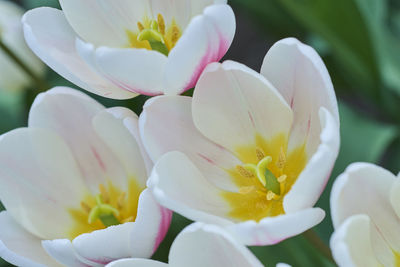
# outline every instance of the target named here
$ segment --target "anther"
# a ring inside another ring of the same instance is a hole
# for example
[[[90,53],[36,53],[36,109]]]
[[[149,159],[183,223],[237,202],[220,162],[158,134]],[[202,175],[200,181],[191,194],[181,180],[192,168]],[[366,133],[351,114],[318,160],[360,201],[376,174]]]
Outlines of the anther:
[[[117,203],[117,205],[118,209],[122,209],[122,208],[124,204],[126,193],[124,192],[122,192],[119,197]]]
[[[99,190],[102,197],[102,200],[106,203],[108,203],[110,199],[109,196],[109,195],[106,189],[103,184],[100,184],[99,186]]]
[[[272,191],[268,191],[266,197],[266,198],[268,201],[272,200],[275,196],[275,195]]]
[[[256,156],[258,160],[259,161],[263,160],[265,158],[265,154],[263,150],[261,148],[257,147],[256,150]]]
[[[82,201],[81,204],[80,202],[82,208],[86,213],[90,213],[91,209],[91,208],[87,203]]]
[[[245,195],[253,191],[254,190],[254,186],[243,186],[245,187],[242,187],[239,189],[239,193],[243,195]]]
[[[277,179],[279,183],[281,183],[285,181],[287,177],[287,175],[282,175]]]
[[[127,218],[123,220],[122,219],[122,223],[130,222],[134,222],[134,218],[135,217],[131,216]]]
[[[160,14],[158,14],[157,19],[158,26],[159,30],[162,35],[165,35],[165,22],[163,16]]]
[[[244,166],[237,165],[236,168],[237,172],[242,176],[247,178],[251,178],[254,177],[254,174],[250,171],[243,167]]]
[[[283,169],[285,165],[286,161],[286,157],[283,149],[281,146],[281,148],[278,160],[276,164],[279,169]]]
[[[140,32],[144,30],[144,27],[142,23],[140,22],[137,23],[137,24],[139,31]]]
[[[175,24],[172,29],[172,35],[171,40],[174,45],[177,41],[178,41],[179,37],[180,30],[179,29]]]

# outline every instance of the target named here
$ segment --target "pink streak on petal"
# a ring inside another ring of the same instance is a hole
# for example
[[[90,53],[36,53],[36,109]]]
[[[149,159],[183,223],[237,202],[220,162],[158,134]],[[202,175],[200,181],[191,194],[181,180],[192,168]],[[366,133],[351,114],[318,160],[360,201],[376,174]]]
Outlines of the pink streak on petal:
[[[166,235],[170,226],[171,221],[172,217],[172,211],[162,207],[160,207],[160,211],[162,216],[159,228],[158,235],[157,234],[155,245],[153,249],[153,253],[156,251]]]
[[[91,150],[95,157],[98,162],[99,165],[104,172],[106,171],[106,166],[100,156],[97,151],[94,147],[91,147]]]
[[[122,82],[114,79],[107,75],[102,74],[107,78],[107,79],[115,85],[119,87],[124,90],[135,93],[150,96],[154,96],[161,95],[164,93],[162,92],[150,93],[142,90],[140,89],[134,88],[129,85]]]

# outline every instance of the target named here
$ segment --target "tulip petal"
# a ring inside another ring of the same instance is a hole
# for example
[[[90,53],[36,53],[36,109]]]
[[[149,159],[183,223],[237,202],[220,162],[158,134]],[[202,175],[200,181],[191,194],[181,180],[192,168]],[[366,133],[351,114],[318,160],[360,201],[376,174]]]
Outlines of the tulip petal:
[[[82,258],[79,259],[77,254],[75,253],[74,249],[70,240],[66,239],[58,239],[54,240],[46,240],[42,241],[42,245],[46,252],[50,255],[61,264],[64,266],[85,267],[99,267],[102,266],[93,262],[86,261],[84,262]]]
[[[40,239],[27,232],[10,216],[9,212],[4,211],[0,213],[0,257],[9,262],[17,266],[26,267],[60,266],[43,250]]]
[[[222,196],[222,191],[210,183],[189,159],[185,155],[180,152],[169,152],[162,157],[156,164],[148,181],[148,186],[151,190],[156,200],[165,207],[179,213],[184,216],[194,221],[201,221],[207,223],[214,223],[224,225],[229,225],[233,223],[222,217],[229,213],[230,208],[224,200]]]
[[[400,218],[400,173],[397,178],[392,187],[390,194],[390,200],[394,210],[399,218]]]
[[[319,113],[320,107],[325,107],[333,116],[338,126],[339,120],[337,102],[331,80],[328,72],[323,62],[315,50],[293,38],[286,38],[274,44],[265,57],[261,72],[279,91],[293,110],[294,116],[294,124],[292,130],[292,135],[289,147],[295,147],[306,142],[308,155],[312,155],[318,148],[321,129],[319,122]]]
[[[339,128],[336,121],[330,112],[324,108],[321,108],[320,112],[320,116],[322,131],[319,139],[321,140],[317,150],[310,159],[305,168],[301,173],[293,186],[284,199],[284,210],[287,212],[292,212],[302,210],[302,209],[314,206],[322,193],[330,176],[333,167],[339,151],[340,141],[340,135]]]
[[[195,86],[198,79],[203,70],[209,63],[219,61],[225,54],[231,45],[235,32],[236,26],[234,13],[229,5],[213,5],[206,8],[203,14],[193,18],[174,48],[171,50],[165,73],[165,93],[169,95],[179,94]]]
[[[348,167],[344,173],[337,178],[333,187],[331,194],[331,214],[334,227],[337,229],[343,224],[346,219],[354,215],[360,214],[364,214],[368,215],[373,226],[371,235],[372,245],[377,257],[380,262],[389,264],[395,260],[391,251],[400,252],[400,232],[393,229],[399,229],[400,225],[399,218],[396,214],[390,202],[390,194],[391,188],[396,178],[393,174],[375,165],[367,163],[354,163]]]
[[[105,266],[108,267],[166,267],[170,265],[164,263],[153,260],[145,259],[120,259],[122,260],[115,261]]]
[[[193,98],[193,117],[194,123],[201,133],[213,141],[234,152],[239,146],[255,144],[255,138],[256,134],[261,134],[267,141],[279,134],[288,135],[292,122],[292,112],[284,100],[270,83],[265,78],[249,68],[241,64],[231,61],[227,61],[222,64],[217,63],[211,64],[204,71],[196,87]]]
[[[43,239],[49,239],[62,238],[68,235],[67,231],[72,223],[72,218],[68,212],[69,208],[79,207],[81,198],[87,191],[78,167],[69,149],[59,136],[50,131],[36,128],[20,128],[0,136],[0,198],[7,210],[26,230]],[[51,214],[51,219],[46,219]]]
[[[370,220],[368,216],[364,215],[354,215],[344,221],[331,237],[330,245],[332,250],[333,257],[339,266],[345,266],[353,267],[361,266],[370,267],[381,266],[374,254],[371,237]]]
[[[111,48],[105,47],[95,48],[92,44],[86,43],[79,39],[76,41],[76,47],[80,55],[85,61],[115,85],[128,91],[151,96],[163,94],[163,76],[167,60],[166,56],[156,51],[152,51],[144,49],[124,48]]]
[[[105,109],[102,105],[86,95],[76,90],[64,87],[58,87],[41,94],[36,98],[31,108],[29,116],[29,126],[45,128],[56,132],[62,136],[72,151],[82,173],[86,183],[93,192],[98,192],[98,184],[106,182],[109,178],[117,186],[122,187],[126,185],[127,175],[124,171],[123,166],[119,159],[96,132],[93,126],[93,120],[96,115]]]
[[[171,248],[169,256],[169,262],[170,266],[179,267],[191,266],[192,267],[215,266],[249,267],[259,267],[263,266],[260,262],[246,247],[239,243],[228,233],[221,228],[213,225],[205,225],[201,223],[194,223],[183,230],[176,238]]]
[[[151,158],[155,162],[163,155],[168,152],[175,151],[180,151],[186,155],[196,166],[203,174],[206,179],[211,183],[226,190],[237,190],[226,170],[235,168],[234,167],[241,162],[226,150],[207,139],[194,127],[191,111],[192,98],[180,96],[160,96],[147,101],[144,107],[144,110],[140,117],[139,122],[143,142]]]
[[[78,54],[75,48],[75,43],[76,35],[66,20],[64,14],[60,10],[44,7],[28,11],[23,18],[24,30],[25,38],[29,46],[34,52],[41,59],[54,70],[69,81],[90,92],[103,96],[116,99],[128,99],[136,96],[137,94],[119,88],[103,78],[85,63]]]
[[[278,216],[276,217],[269,217],[264,219],[259,222],[252,221],[248,221],[241,223],[232,225],[227,227],[228,231],[245,245],[254,246],[260,246],[276,244],[288,238],[302,233],[320,223],[325,216],[325,212],[319,208],[309,208],[296,212]]]
[[[127,124],[134,127],[137,127],[138,121],[137,115],[127,108],[118,107],[105,110],[97,114],[93,119],[93,126],[96,133],[107,146],[111,149],[123,166],[127,174],[127,178],[134,178],[143,189],[145,187],[148,176],[144,159],[141,149],[139,145],[140,141],[140,137],[131,132],[126,125]],[[128,185],[126,183],[125,189]]]
[[[150,13],[149,0],[138,0],[134,1],[128,0],[115,0],[111,1],[103,0],[89,0],[85,1],[75,0],[60,0],[61,6],[69,23],[78,35],[86,41],[94,44],[97,46],[103,45],[113,47],[128,46],[129,40],[126,31],[133,31],[137,30],[137,22],[144,19],[145,15]]]

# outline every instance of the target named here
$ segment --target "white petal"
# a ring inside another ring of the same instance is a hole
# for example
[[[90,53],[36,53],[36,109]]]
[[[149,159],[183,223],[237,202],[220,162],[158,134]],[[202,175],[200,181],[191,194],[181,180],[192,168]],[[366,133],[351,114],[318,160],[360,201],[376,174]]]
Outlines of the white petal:
[[[114,185],[122,187],[126,184],[127,173],[125,172],[122,164],[119,159],[95,131],[92,122],[94,117],[105,109],[102,105],[86,95],[76,90],[62,87],[63,88],[55,88],[39,95],[35,100],[31,108],[29,116],[29,127],[39,127],[53,130],[63,137],[66,142],[71,149],[87,184],[97,194],[98,184],[106,181],[112,179]]]
[[[115,261],[105,266],[108,267],[166,267],[170,265],[164,263],[152,260],[144,259],[124,259],[116,261]]]
[[[284,208],[286,212],[298,211],[312,206],[316,203],[323,191],[331,174],[333,167],[339,151],[340,141],[340,136],[339,127],[330,112],[324,108],[321,108],[320,113],[320,118],[322,130],[320,137],[319,136],[320,144],[316,151],[309,160],[305,168],[301,173],[293,186],[284,199]]]
[[[374,254],[370,232],[371,232],[370,225],[370,219],[365,215],[354,215],[345,220],[341,226],[335,231],[331,238],[330,244],[333,256],[336,262],[339,266],[354,267],[360,266],[367,267],[371,267],[380,266],[380,264],[377,260]]]
[[[171,248],[169,256],[169,264],[173,267],[184,267],[188,266],[195,267],[201,267],[205,266],[216,267],[221,266],[244,267],[259,267],[263,266],[255,256],[244,246],[240,244],[228,233],[221,228],[213,225],[205,225],[201,223],[194,223],[183,230],[176,238]]]
[[[140,94],[149,95],[153,96],[163,94],[164,90],[163,83],[163,77],[167,60],[166,56],[156,51],[152,51],[144,49],[124,48],[115,48],[101,47],[96,49],[93,45],[77,39],[76,47],[81,57],[90,65],[115,85],[128,91]]]
[[[279,134],[288,135],[292,121],[292,112],[284,100],[269,82],[262,76],[244,65],[231,61],[227,61],[222,64],[216,63],[209,65],[203,73],[196,87],[193,98],[193,119],[196,126],[204,135],[213,141],[229,149],[233,152],[240,146],[255,144],[255,137],[257,133],[261,135],[267,140]]]
[[[137,115],[127,108],[117,107],[116,108],[108,109],[101,112],[96,115],[93,120],[93,126],[96,133],[102,140],[113,152],[118,158],[118,159],[122,164],[128,177],[133,178],[138,182],[140,186],[145,187],[148,176],[144,159],[139,145],[140,141],[139,136],[135,136],[124,124],[130,124],[137,127],[138,121]]]
[[[394,210],[399,218],[400,218],[400,176],[398,176],[395,181],[392,187],[390,194],[390,200]]]
[[[221,217],[228,213],[230,209],[221,195],[221,190],[217,188],[209,182],[189,159],[183,154],[179,152],[169,152],[162,157],[156,164],[148,181],[148,185],[157,201],[167,208],[179,213],[192,220],[224,225],[229,225],[233,223]]]
[[[269,51],[265,57],[261,72],[280,92],[288,103],[292,108],[294,113],[294,122],[292,136],[291,145],[295,146],[302,144],[306,141],[308,154],[312,155],[317,148],[319,143],[318,136],[320,135],[321,129],[319,122],[319,113],[320,107],[325,107],[333,116],[338,126],[339,120],[337,102],[331,80],[328,72],[323,62],[315,50],[293,38],[287,38],[276,43]]]
[[[203,174],[206,179],[213,184],[221,188],[234,190],[236,188],[226,170],[234,168],[240,162],[226,150],[210,141],[201,134],[193,124],[192,114],[191,110],[192,98],[180,96],[160,96],[152,99],[146,102],[143,113],[141,114],[139,122],[143,142],[151,158],[155,162],[163,155],[168,152],[175,151],[181,151],[190,159]]]
[[[129,40],[126,31],[137,31],[137,21],[143,20],[145,16],[150,13],[150,8],[148,4],[149,0],[115,0],[111,1],[105,0],[89,0],[85,1],[75,0],[60,0],[61,6],[69,23],[79,36],[85,40],[98,46],[102,45],[114,47],[128,46]]]
[[[82,88],[93,93],[115,99],[128,99],[136,96],[137,94],[124,90],[114,85],[110,82],[106,80],[88,66],[79,56],[75,48],[75,43],[76,35],[64,17],[62,11],[51,8],[44,7],[28,11],[23,18],[24,30],[25,38],[29,46],[39,58],[40,58],[48,65],[59,74],[68,80]]]
[[[325,216],[325,212],[319,208],[310,208],[304,210],[275,217],[269,217],[264,219],[259,222],[252,221],[248,221],[241,223],[232,225],[227,227],[228,231],[245,245],[254,246],[260,246],[276,244],[288,238],[302,233],[310,229],[321,222]]]
[[[285,263],[279,263],[275,266],[278,267],[290,267],[292,266]]]
[[[22,267],[35,267],[56,266],[60,266],[52,259],[47,254],[42,248],[40,239],[25,231],[17,222],[13,220],[8,212],[4,211],[0,213],[0,257],[13,264]]]
[[[171,211],[160,206],[155,200],[150,191],[146,188],[141,194],[139,199],[138,214],[130,235],[131,239],[130,247],[131,249],[131,257],[144,258],[150,257],[157,249],[160,244],[163,240],[169,228],[172,217],[172,213]]]
[[[372,234],[373,246],[379,260],[382,261],[392,260],[391,250],[400,252],[400,232],[396,230],[400,228],[400,222],[399,218],[394,211],[390,202],[390,193],[392,185],[396,178],[393,174],[375,165],[366,163],[356,163],[349,166],[343,174],[338,177],[334,184],[331,194],[331,214],[334,227],[337,229],[345,220],[353,215],[362,214],[368,215],[374,225]]]
[[[179,94],[188,89],[194,87],[203,70],[209,63],[219,61],[225,54],[231,45],[235,32],[236,27],[234,14],[230,6],[226,5],[213,5],[206,8],[203,14],[193,18],[174,48],[170,52],[165,74],[165,93],[170,95]]]
[[[73,247],[78,255],[87,261],[96,263],[104,266],[105,265],[115,260],[130,257],[131,253],[130,244],[130,236],[134,223],[130,222],[119,225],[107,227],[106,229],[99,230],[91,232],[92,233],[83,234],[75,238],[72,242]]]
[[[19,223],[30,232],[44,239],[64,238],[68,233],[68,229],[73,221],[67,209],[79,206],[81,199],[87,191],[77,165],[70,151],[63,140],[58,136],[50,131],[34,128],[21,128],[5,134],[0,137],[0,198],[6,208]],[[52,214],[52,219],[48,219],[49,214]]]
[[[42,241],[42,245],[46,252],[50,255],[61,264],[64,266],[83,267],[93,266],[94,267],[98,267],[103,266],[92,262],[86,261],[78,256],[74,249],[70,240],[66,239],[57,239],[55,240],[46,240]]]

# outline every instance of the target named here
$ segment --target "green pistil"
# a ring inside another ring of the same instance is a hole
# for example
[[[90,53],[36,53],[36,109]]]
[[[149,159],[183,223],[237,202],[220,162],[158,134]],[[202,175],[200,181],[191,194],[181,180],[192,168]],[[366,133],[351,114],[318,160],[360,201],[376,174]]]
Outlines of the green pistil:
[[[137,36],[138,41],[148,41],[152,49],[153,50],[157,51],[167,56],[168,56],[169,52],[169,51],[165,44],[164,39],[158,28],[158,25],[156,21],[152,21],[151,24],[151,28],[149,29],[144,29],[139,33],[138,38]]]
[[[94,206],[91,210],[89,214],[88,220],[89,224],[91,224],[95,222],[99,219],[103,224],[106,228],[107,227],[120,224],[120,223],[116,217],[119,213],[119,211],[110,205],[108,204],[104,204],[104,203],[100,194],[96,196],[96,206]]]
[[[266,189],[272,191],[274,194],[279,195],[281,194],[280,185],[276,176],[268,169],[265,170],[265,175],[266,183],[265,185]]]

